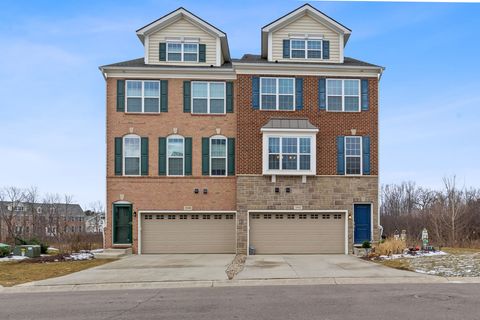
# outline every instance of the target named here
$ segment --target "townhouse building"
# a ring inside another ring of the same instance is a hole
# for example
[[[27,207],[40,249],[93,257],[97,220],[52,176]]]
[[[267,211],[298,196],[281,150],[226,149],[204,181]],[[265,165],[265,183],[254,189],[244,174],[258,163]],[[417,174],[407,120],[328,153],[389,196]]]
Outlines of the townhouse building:
[[[107,208],[104,245],[109,248],[132,248],[135,253],[250,253],[264,254],[285,253],[350,253],[355,245],[378,239],[378,83],[384,68],[344,56],[343,52],[352,31],[307,3],[261,28],[261,54],[246,54],[239,59],[231,58],[226,33],[181,7],[136,31],[145,49],[145,57],[100,67],[107,85]]]

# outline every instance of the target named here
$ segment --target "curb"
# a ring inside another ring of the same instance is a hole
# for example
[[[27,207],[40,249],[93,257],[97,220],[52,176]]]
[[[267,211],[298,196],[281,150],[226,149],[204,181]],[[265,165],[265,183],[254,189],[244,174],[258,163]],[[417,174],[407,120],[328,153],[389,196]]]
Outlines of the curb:
[[[86,284],[56,285],[22,285],[11,287],[0,287],[0,293],[26,293],[49,292],[101,291],[114,290],[164,289],[183,288],[233,287],[256,286],[277,286],[300,285],[343,285],[366,284],[459,284],[480,283],[480,277],[471,278],[445,277],[430,277],[402,277],[380,278],[332,278],[276,279],[212,280],[188,281],[174,281],[127,283]]]

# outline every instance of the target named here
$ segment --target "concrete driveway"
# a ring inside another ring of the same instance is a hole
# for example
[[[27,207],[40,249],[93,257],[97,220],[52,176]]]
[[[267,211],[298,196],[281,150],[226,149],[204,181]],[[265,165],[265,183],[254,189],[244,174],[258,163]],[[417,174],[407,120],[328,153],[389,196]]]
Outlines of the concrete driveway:
[[[225,271],[234,258],[234,254],[165,254],[163,255],[134,255],[97,267],[60,277],[29,283],[25,285],[44,286],[48,286],[88,284],[142,283],[147,282],[188,281],[197,281],[228,280]]]
[[[244,269],[234,278],[239,280],[270,279],[298,279],[321,278],[383,278],[425,277],[424,276],[413,272],[399,270],[387,267],[371,262],[365,261],[353,256],[345,255],[255,255],[248,257]]]

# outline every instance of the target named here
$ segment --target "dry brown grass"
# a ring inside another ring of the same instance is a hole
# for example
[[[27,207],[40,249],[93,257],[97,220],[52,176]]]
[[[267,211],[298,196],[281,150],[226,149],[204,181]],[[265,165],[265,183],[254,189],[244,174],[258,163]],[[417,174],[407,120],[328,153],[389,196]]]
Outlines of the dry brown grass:
[[[480,252],[480,248],[466,248],[448,247],[442,247],[441,250],[450,254],[469,254],[478,253]]]
[[[412,271],[408,259],[397,259],[393,260],[383,260],[378,262],[389,267],[398,269],[403,270]]]
[[[11,262],[4,262],[0,263],[0,285],[8,287],[24,283],[46,279],[65,275],[101,265],[114,261],[111,259],[94,259],[92,260],[60,262],[44,263],[33,263]]]
[[[403,253],[403,251],[406,247],[406,242],[401,240],[395,240],[392,238],[388,238],[382,243],[375,245],[375,253],[379,255],[387,255],[398,254]]]

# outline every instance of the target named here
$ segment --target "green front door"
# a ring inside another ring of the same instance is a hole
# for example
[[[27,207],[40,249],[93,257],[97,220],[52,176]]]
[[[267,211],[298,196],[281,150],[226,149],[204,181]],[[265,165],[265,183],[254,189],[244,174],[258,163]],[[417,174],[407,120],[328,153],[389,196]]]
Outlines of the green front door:
[[[132,244],[132,205],[114,205],[113,210],[113,244]]]

